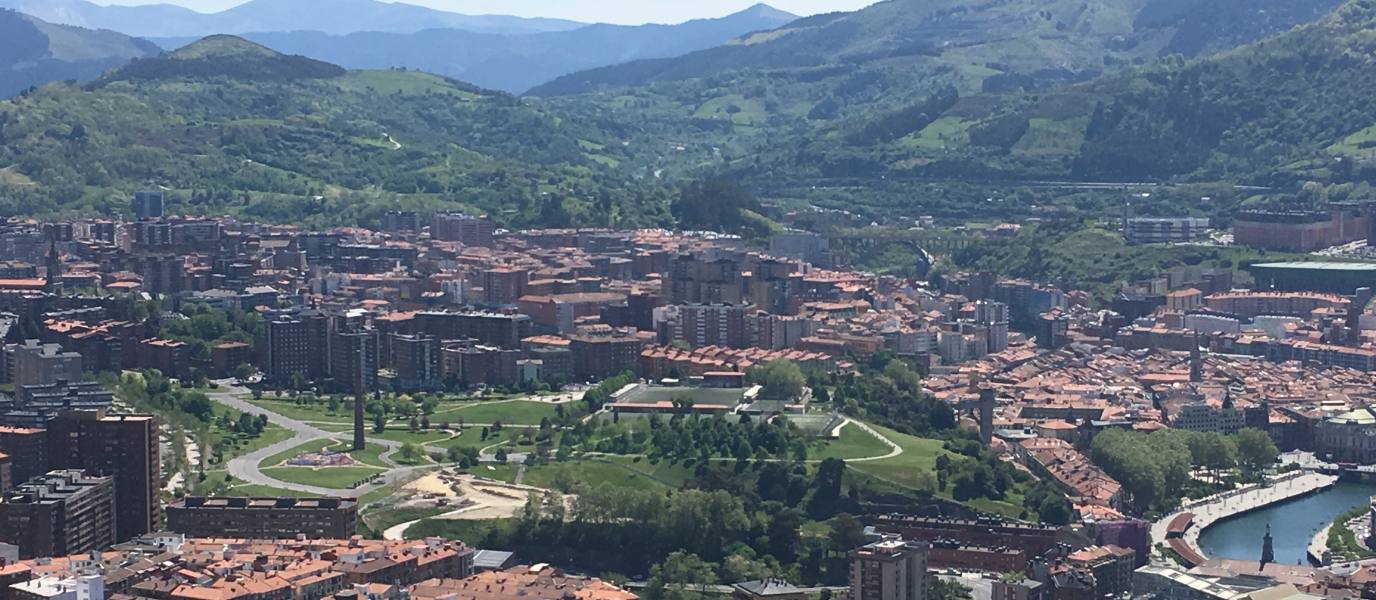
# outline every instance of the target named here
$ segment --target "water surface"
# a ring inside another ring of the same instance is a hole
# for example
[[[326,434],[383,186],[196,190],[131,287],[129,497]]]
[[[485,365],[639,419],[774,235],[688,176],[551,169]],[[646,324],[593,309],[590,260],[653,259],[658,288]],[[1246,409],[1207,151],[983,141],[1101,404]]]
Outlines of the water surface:
[[[1205,556],[1256,561],[1261,559],[1262,540],[1267,524],[1271,526],[1276,561],[1285,564],[1308,564],[1306,557],[1307,547],[1313,536],[1336,516],[1355,507],[1368,504],[1370,497],[1376,493],[1376,483],[1356,483],[1340,482],[1334,487],[1316,494],[1261,509],[1220,522],[1206,529],[1199,538],[1200,549]]]

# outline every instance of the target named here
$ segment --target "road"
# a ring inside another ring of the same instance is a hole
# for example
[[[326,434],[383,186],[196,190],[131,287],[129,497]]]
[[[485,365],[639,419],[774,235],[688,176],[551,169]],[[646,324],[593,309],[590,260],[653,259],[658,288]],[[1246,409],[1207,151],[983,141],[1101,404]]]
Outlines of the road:
[[[272,478],[262,473],[258,464],[266,458],[313,440],[339,438],[342,434],[323,430],[310,424],[281,415],[253,404],[236,396],[249,393],[248,389],[230,386],[228,391],[207,394],[211,399],[232,408],[254,415],[266,414],[271,422],[290,430],[294,434],[291,438],[230,460],[227,466],[229,472],[233,477],[248,483],[328,496],[345,497],[356,497],[405,477],[417,470],[432,468],[433,464],[407,467],[395,466],[383,473],[380,479],[375,483],[353,489],[333,489],[287,482]],[[389,447],[381,458],[389,465],[397,465],[390,457],[401,446],[401,442],[372,438],[367,442]],[[426,447],[426,451],[443,451],[443,449]]]

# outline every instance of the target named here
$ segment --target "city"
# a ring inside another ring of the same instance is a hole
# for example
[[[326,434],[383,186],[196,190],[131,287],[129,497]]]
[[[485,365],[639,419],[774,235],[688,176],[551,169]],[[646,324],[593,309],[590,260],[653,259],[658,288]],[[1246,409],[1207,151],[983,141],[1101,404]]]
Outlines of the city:
[[[1215,523],[1301,498],[1319,498],[1374,471],[1376,360],[1368,310],[1376,277],[1357,266],[1297,262],[1249,265],[1255,287],[1238,287],[1234,268],[1179,266],[1124,285],[1111,299],[1060,284],[954,270],[921,280],[855,270],[826,233],[786,230],[756,249],[738,236],[657,230],[502,230],[480,215],[391,211],[380,232],[353,228],[313,232],[228,219],[166,216],[162,192],[139,192],[133,206],[137,220],[8,221],[0,299],[8,330],[0,379],[14,389],[0,414],[0,526],[7,593],[14,597],[258,598],[447,597],[512,597],[566,587],[609,599],[723,593],[755,599],[845,593],[855,598],[985,597],[1053,600],[1154,595],[1205,600],[1366,593],[1369,520],[1368,502],[1338,516],[1312,540],[1280,539],[1281,556],[1302,544],[1301,567],[1277,560],[1270,529],[1239,542],[1259,561],[1205,555]],[[1208,227],[1125,220],[1122,233],[1143,243],[1190,242]],[[576,556],[640,520],[666,540]],[[1234,229],[1242,244],[1286,245],[1282,225],[1249,242],[1243,215]],[[809,522],[831,532],[813,538]]]

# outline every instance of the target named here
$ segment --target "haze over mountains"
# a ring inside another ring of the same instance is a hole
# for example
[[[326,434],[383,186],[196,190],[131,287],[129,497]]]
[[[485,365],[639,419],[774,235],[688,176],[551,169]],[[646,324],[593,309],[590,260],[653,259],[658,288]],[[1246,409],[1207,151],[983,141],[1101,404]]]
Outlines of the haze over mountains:
[[[65,79],[88,80],[107,70],[127,63],[130,59],[156,56],[160,49],[150,42],[110,31],[93,30],[49,23],[37,18],[8,10],[0,9],[0,98],[10,97],[30,87]]]
[[[566,20],[487,15],[474,16],[436,10],[404,3],[388,3],[375,0],[253,0],[218,13],[206,14],[170,4],[155,4],[135,6],[103,6],[83,0],[0,0],[0,6],[17,10],[54,23],[113,30],[137,37],[203,37],[211,35],[305,30],[337,35],[366,31],[397,33],[412,33],[426,29],[451,28],[490,34],[524,34],[575,29],[586,24]]]
[[[307,56],[355,69],[376,69],[405,67],[456,78],[482,87],[518,93],[572,72],[643,59],[673,57],[722,44],[748,33],[777,28],[798,18],[794,15],[761,4],[723,18],[695,20],[676,25],[625,26],[597,24],[571,30],[515,35],[500,35],[470,31],[461,28],[429,29],[410,34],[369,32],[335,35],[319,31],[263,32],[244,33],[242,37],[285,53]],[[151,40],[166,49],[175,49],[195,41],[196,37],[155,38]]]

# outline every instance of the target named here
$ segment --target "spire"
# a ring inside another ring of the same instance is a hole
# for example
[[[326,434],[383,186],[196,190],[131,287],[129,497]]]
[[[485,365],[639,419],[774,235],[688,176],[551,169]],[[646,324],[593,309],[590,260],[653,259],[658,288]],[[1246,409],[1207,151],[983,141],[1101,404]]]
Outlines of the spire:
[[[49,235],[50,247],[45,261],[46,271],[45,292],[57,292],[61,286],[61,281],[62,269],[59,252],[56,245],[56,234],[51,232]]]
[[[1268,522],[1263,539],[1263,546],[1260,567],[1263,571],[1267,563],[1274,563],[1275,561],[1273,546],[1273,540],[1269,524]]]

